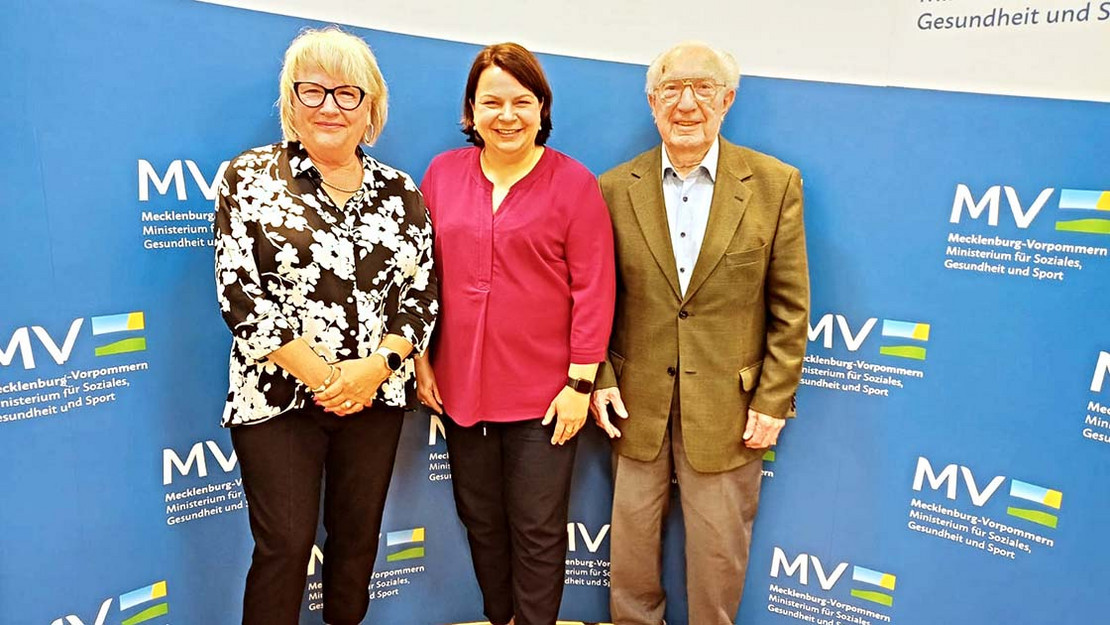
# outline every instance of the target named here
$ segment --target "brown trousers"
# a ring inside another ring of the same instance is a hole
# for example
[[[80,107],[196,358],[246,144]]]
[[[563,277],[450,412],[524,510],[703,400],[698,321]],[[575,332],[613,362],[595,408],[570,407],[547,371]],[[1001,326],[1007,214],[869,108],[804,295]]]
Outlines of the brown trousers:
[[[757,511],[763,462],[754,461],[732,470],[718,473],[699,473],[691,467],[685,455],[676,389],[675,400],[671,409],[669,428],[658,456],[653,461],[643,462],[614,454],[614,497],[611,527],[611,615],[614,625],[660,625],[663,621],[666,600],[662,584],[662,532],[669,505],[672,472],[677,478],[685,527],[685,550],[689,625],[732,625],[740,604],[748,561],[753,522]]]

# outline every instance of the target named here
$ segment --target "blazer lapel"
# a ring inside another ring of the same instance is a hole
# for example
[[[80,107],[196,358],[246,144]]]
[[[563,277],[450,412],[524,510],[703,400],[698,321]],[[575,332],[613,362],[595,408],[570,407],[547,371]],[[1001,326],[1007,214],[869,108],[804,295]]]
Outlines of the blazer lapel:
[[[722,138],[717,172],[705,236],[683,301],[688,301],[698,290],[721,259],[733,237],[747,208],[751,192],[743,182],[752,172],[736,148]]]
[[[662,182],[660,170],[662,165],[661,147],[650,151],[632,171],[632,175],[639,179],[629,186],[629,195],[636,218],[654,259],[666,278],[677,298],[681,298],[677,272],[662,193]]]

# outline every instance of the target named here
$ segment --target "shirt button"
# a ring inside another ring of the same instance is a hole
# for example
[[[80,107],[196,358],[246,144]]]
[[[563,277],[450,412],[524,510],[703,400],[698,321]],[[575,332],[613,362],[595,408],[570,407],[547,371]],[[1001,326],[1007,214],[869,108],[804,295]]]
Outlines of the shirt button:
[[[681,232],[680,235],[681,238],[685,238],[686,237],[686,233],[685,232]]]
[[[671,366],[667,368],[667,374],[673,378],[676,374],[676,368],[672,366]]]
[[[687,196],[683,196],[682,200],[684,201],[682,202],[686,202],[688,201],[688,197]]]
[[[686,319],[689,315],[688,311],[684,310],[681,310],[678,314],[679,318],[682,319]]]
[[[679,271],[680,273],[684,273],[685,272],[685,268],[679,268]]]

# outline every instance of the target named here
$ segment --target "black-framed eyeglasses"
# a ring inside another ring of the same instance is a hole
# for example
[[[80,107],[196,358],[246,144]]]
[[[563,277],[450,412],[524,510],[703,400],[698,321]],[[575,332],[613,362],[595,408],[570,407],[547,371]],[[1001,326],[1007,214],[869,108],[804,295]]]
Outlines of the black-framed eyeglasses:
[[[293,82],[294,91],[299,101],[306,107],[315,108],[322,106],[329,93],[338,107],[344,110],[354,110],[361,104],[366,94],[362,88],[352,85],[342,85],[330,89],[313,82]]]

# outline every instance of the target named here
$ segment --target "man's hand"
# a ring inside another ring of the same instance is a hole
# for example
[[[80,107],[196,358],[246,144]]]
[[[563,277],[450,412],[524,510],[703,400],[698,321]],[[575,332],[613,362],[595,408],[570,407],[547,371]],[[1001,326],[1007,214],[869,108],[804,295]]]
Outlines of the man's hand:
[[[593,415],[596,424],[603,429],[610,438],[619,438],[621,433],[610,420],[608,408],[612,406],[613,411],[622,419],[628,419],[628,414],[617,387],[594,390],[589,410]]]
[[[743,437],[746,447],[754,449],[764,449],[777,444],[779,434],[786,423],[786,419],[773,417],[759,412],[749,408],[747,423]]]
[[[557,416],[557,423],[551,443],[561,445],[570,440],[577,434],[585,423],[589,405],[590,395],[578,392],[568,387],[563,387],[549,406],[541,425],[547,426]]]

